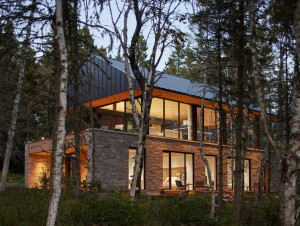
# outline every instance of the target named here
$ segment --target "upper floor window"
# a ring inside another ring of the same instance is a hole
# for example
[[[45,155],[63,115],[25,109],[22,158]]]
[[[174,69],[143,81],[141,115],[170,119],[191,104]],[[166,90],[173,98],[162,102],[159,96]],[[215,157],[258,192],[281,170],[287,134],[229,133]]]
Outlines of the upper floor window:
[[[204,108],[204,141],[209,142],[215,142],[215,144],[218,140],[218,114],[215,109]]]
[[[164,130],[164,116],[163,112],[164,106],[163,99],[155,98],[153,98],[150,111],[149,124],[149,135],[162,136],[163,136]]]
[[[202,139],[206,142],[217,143],[219,138],[219,114],[216,109],[204,108],[202,122],[199,122],[200,116],[200,107],[175,101],[158,98],[153,98],[152,101],[149,118],[149,135],[158,136],[162,136],[172,138],[190,140],[200,140],[200,123],[202,130]],[[135,121],[133,117],[132,106],[128,100],[100,107],[99,106],[101,117],[101,127],[105,129],[136,133],[137,129]],[[247,146],[250,148],[259,148],[259,125],[256,119],[253,118],[248,128]],[[230,138],[232,131],[231,131],[229,115],[228,112],[224,119],[223,136],[223,143],[226,144]],[[141,113],[141,97],[135,100],[138,113]]]

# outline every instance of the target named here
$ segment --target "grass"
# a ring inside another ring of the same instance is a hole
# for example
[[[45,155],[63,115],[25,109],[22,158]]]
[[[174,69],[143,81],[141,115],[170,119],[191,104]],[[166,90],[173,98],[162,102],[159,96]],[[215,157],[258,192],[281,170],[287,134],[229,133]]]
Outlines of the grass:
[[[14,174],[9,172],[7,176],[7,182],[16,183],[24,184],[25,181],[24,176],[23,174]]]

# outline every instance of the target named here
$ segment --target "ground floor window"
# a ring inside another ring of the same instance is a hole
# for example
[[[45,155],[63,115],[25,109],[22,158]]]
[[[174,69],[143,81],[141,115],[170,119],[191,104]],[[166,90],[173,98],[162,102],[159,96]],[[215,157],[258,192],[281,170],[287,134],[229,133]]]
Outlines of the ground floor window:
[[[135,161],[136,153],[136,149],[129,149],[129,172],[128,177],[129,175],[128,180],[128,188],[130,189],[132,181],[134,170]],[[145,161],[144,161],[142,173],[141,180],[141,189],[144,189],[144,169]]]
[[[167,152],[163,152],[163,188],[166,189],[176,190],[177,188],[176,181],[180,181],[182,185],[186,185],[187,189],[193,190],[194,179],[193,181],[194,175],[194,165],[193,167],[194,158],[193,154],[187,153],[169,152],[165,151]]]
[[[206,156],[207,161],[208,161],[211,173],[212,180],[214,183],[214,189],[216,190],[217,185],[216,183],[217,179],[216,181],[217,165],[217,157],[215,156]],[[205,180],[206,186],[210,186],[209,181],[207,170],[206,166],[205,169]]]
[[[245,159],[244,162],[244,191],[250,191],[251,189],[251,176],[250,178],[251,172],[251,162],[249,159]],[[232,168],[232,159],[227,159],[227,182],[228,190],[233,190],[233,185]],[[235,166],[235,161],[233,161],[233,169]]]

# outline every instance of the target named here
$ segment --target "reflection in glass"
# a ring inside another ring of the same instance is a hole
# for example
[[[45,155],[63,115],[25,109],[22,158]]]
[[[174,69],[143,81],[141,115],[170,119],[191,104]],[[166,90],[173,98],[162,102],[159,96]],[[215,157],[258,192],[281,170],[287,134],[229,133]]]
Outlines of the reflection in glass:
[[[193,154],[186,154],[186,184],[188,189],[191,190],[193,189]]]
[[[211,173],[212,180],[214,183],[214,188],[216,191],[216,156],[206,156],[207,161],[208,161]],[[205,180],[206,186],[210,186],[209,181],[207,170],[206,166],[205,169]]]
[[[131,101],[126,101],[126,120],[127,132],[133,133],[137,133],[137,129],[135,121],[133,117],[132,106],[130,102]],[[135,103],[138,113],[141,114],[141,98],[135,100]]]
[[[100,118],[101,123],[101,127],[102,129],[115,130],[124,131],[125,118],[124,109],[124,102],[118,102],[120,103],[116,103],[105,106],[99,107],[99,108],[101,115],[101,120]]]
[[[250,191],[250,160],[244,160],[244,191]]]
[[[251,186],[250,177],[250,160],[246,159],[245,161],[244,159],[244,190],[246,191],[250,191]],[[228,188],[229,190],[233,190],[233,181],[231,165],[232,167],[232,161],[231,159],[227,159],[227,182]],[[233,161],[233,167],[235,167],[235,161]]]
[[[228,190],[233,190],[233,179],[232,164],[232,159],[227,159],[227,182]],[[234,169],[234,160],[233,162],[233,171]]]
[[[182,139],[191,140],[192,140],[192,106],[187,104],[180,103],[180,131],[182,138]]]
[[[165,100],[165,137],[177,138],[179,137],[178,124],[178,102],[173,101]],[[180,134],[180,138],[182,139],[182,131]]]
[[[187,186],[186,189],[188,189],[192,190],[193,188],[193,180],[194,176],[193,167],[193,154],[184,153],[170,152],[164,152],[163,155],[163,188],[166,189],[177,190],[176,180],[177,181],[181,181],[181,184]],[[171,171],[171,176],[169,175],[170,173]],[[171,158],[171,161],[168,160]]]
[[[197,107],[197,139],[199,142],[200,138],[200,125],[203,126],[203,120],[202,120],[201,124],[199,120],[201,119],[200,118],[201,108]],[[203,127],[202,128],[202,140],[203,138]],[[203,117],[201,118],[203,119]]]
[[[168,152],[163,152],[163,189],[170,189],[170,183],[169,166],[169,157],[170,153]]]
[[[128,180],[128,186],[129,190],[132,182],[133,173],[135,162],[136,150],[134,149],[129,149],[129,166],[128,170],[129,168],[128,174],[129,172],[128,177],[129,175]],[[144,189],[144,164],[143,167],[141,178],[141,189]]]
[[[185,186],[185,173],[186,171],[184,165],[184,153],[179,153],[171,152],[171,188],[172,190],[176,190],[177,186],[176,185],[176,180],[180,180],[183,186],[184,184]]]
[[[216,111],[212,109],[206,108],[204,108],[204,141],[207,142],[214,142],[216,143],[218,139],[218,132],[217,127],[218,129],[217,116]]]
[[[163,136],[163,99],[155,98],[153,98],[150,111],[149,128],[149,135],[162,136]]]

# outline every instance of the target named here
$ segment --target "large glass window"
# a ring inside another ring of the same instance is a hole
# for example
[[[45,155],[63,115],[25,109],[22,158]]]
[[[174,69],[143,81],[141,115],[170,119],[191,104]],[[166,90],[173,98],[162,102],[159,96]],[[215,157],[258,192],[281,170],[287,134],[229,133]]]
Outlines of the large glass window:
[[[153,98],[150,111],[149,128],[149,135],[162,136],[163,136],[163,124],[164,126],[163,119],[163,99],[155,98]]]
[[[244,160],[244,190],[246,191],[250,191],[250,160]]]
[[[254,148],[254,122],[252,121],[250,121],[250,124],[248,128],[248,147],[250,148]]]
[[[105,106],[99,107],[100,112],[101,116],[100,122],[101,128],[111,130],[117,130],[124,131],[125,117],[125,115],[124,110],[125,112],[124,102],[118,102],[120,103],[116,103]]]
[[[164,189],[168,189],[175,190],[177,189],[176,182],[177,181],[181,181],[182,185],[186,185],[188,190],[189,189],[193,189],[193,154],[184,153],[170,152],[164,152],[163,155],[163,185]]]
[[[259,140],[260,135],[259,120],[254,118],[253,117],[250,121],[248,131],[248,147],[251,148],[259,148],[260,143]]]
[[[216,156],[206,156],[207,161],[208,161],[211,173],[212,180],[214,183],[214,188],[216,191],[216,177],[217,169],[216,160]],[[209,181],[207,170],[206,166],[205,169],[205,180],[206,186],[210,186]]]
[[[217,142],[218,140],[218,125],[217,121],[218,118],[215,110],[214,109],[204,108],[204,141],[207,142]]]
[[[199,142],[200,138],[200,125],[202,128],[202,140],[203,138],[203,116],[202,118],[202,122],[200,122],[200,118],[201,108],[199,107],[197,107],[197,139]]]
[[[132,106],[130,102],[131,101],[126,101],[126,124],[127,132],[133,133],[137,133],[137,129],[135,121],[133,117]],[[135,103],[138,113],[141,114],[141,98],[137,99],[135,99]]]
[[[178,138],[182,139],[182,133],[183,132],[179,133],[178,126],[178,118],[179,120],[178,113],[178,102],[173,101],[165,100],[165,137]]]
[[[135,149],[129,149],[129,172],[128,177],[129,175],[128,180],[128,186],[129,190],[132,182],[132,177],[133,177],[135,161],[136,151]],[[144,189],[144,165],[143,163],[143,168],[141,178],[141,189]]]
[[[182,136],[182,139],[191,140],[192,140],[192,106],[187,104],[180,103],[180,136]]]
[[[170,153],[168,152],[163,152],[163,189],[170,189],[170,179],[171,181],[170,174],[170,161],[169,163]]]
[[[251,182],[250,178],[251,168],[251,163],[249,159],[245,159],[247,160],[244,160],[244,190],[246,191],[250,191],[251,189]],[[231,159],[227,159],[227,182],[228,188],[229,190],[233,190],[233,183],[232,170],[231,165],[232,167],[232,161]],[[235,161],[233,161],[233,169],[235,166]]]

